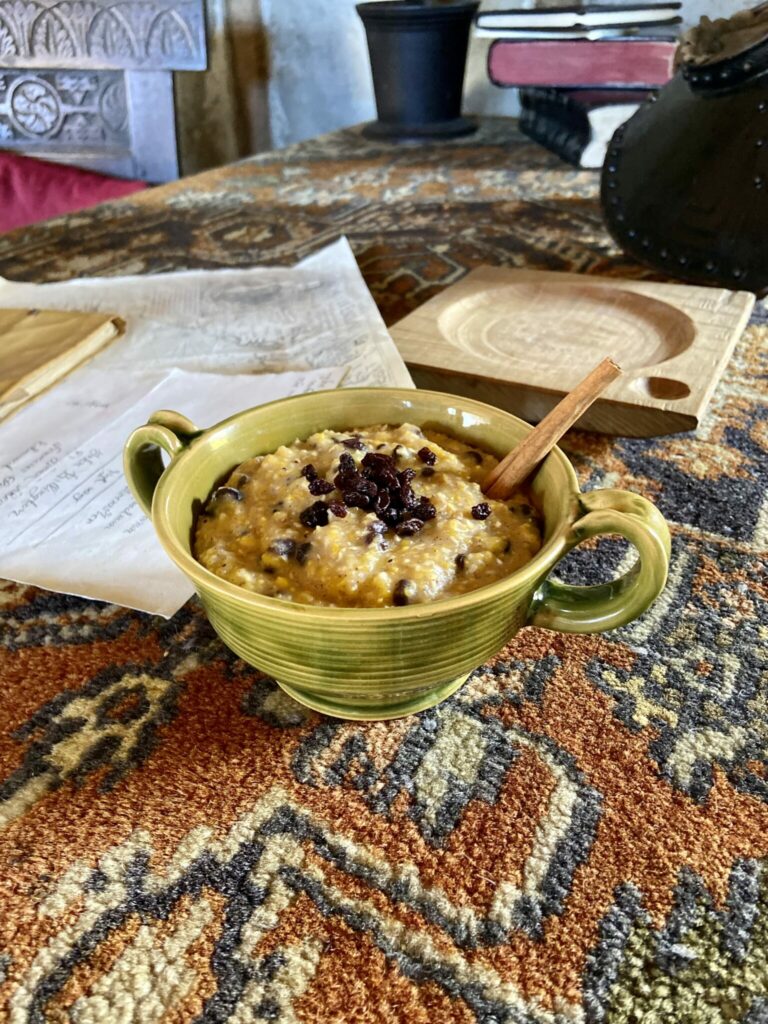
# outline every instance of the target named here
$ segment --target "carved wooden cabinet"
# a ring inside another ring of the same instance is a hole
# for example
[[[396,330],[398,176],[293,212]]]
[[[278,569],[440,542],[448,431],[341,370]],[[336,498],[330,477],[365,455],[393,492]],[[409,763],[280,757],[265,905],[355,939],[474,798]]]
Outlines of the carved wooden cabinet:
[[[0,147],[123,176],[162,182],[179,176],[172,76],[174,70],[202,70],[207,66],[203,0],[176,2],[165,0],[0,0]]]

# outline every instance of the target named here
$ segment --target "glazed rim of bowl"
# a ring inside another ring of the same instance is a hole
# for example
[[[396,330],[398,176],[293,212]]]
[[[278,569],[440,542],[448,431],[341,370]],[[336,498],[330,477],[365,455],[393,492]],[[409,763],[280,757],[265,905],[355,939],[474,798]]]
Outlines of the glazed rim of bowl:
[[[299,400],[305,396],[301,395],[276,400],[235,414],[207,429],[176,457],[158,482],[152,503],[152,521],[161,543],[174,562],[195,582],[226,597],[265,611],[279,610],[297,621],[322,618],[332,622],[351,613],[366,622],[416,619],[433,615],[439,610],[449,611],[484,603],[513,586],[524,576],[539,576],[549,571],[555,563],[551,561],[553,551],[562,545],[562,530],[556,530],[535,556],[513,573],[466,593],[406,606],[362,607],[304,604],[253,593],[216,575],[201,564],[179,541],[174,533],[156,513],[168,500],[167,494],[173,475],[194,457],[196,445],[207,441],[211,432],[223,429],[248,413]],[[512,414],[485,403],[441,392],[418,389],[419,395],[438,396],[452,400],[463,410],[506,418],[530,430],[532,425]],[[556,445],[546,458],[544,464],[553,458],[565,472],[571,502],[578,502],[579,488],[574,469],[560,448]],[[405,391],[409,389],[366,388],[362,389],[336,389],[308,393],[314,396],[337,394],[338,390],[359,391]]]

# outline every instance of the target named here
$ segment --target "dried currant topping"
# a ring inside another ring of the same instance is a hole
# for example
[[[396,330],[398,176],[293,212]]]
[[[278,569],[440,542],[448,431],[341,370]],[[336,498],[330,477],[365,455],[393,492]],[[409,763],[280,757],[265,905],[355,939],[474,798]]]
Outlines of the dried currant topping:
[[[491,508],[489,504],[485,502],[476,505],[471,508],[471,514],[474,519],[479,520],[486,520],[491,514]]]
[[[339,501],[333,501],[328,503],[328,508],[333,515],[339,518],[344,518],[347,514],[347,509],[343,502]]]
[[[411,487],[411,481],[415,475],[415,471],[411,469],[407,469],[398,473],[399,488],[400,500],[405,508],[411,507],[418,500],[415,495]]]
[[[454,562],[456,567],[457,572],[463,572],[465,567],[466,561],[466,553],[460,553],[455,556]]]
[[[329,494],[335,486],[341,493],[341,500],[331,501],[327,507],[333,514],[346,515],[346,507],[374,513],[379,524],[376,531],[403,526],[400,536],[409,536],[421,529],[423,524],[436,516],[435,506],[429,498],[415,493],[411,484],[417,472],[410,467],[397,472],[395,460],[402,446],[396,445],[391,455],[380,450],[381,444],[375,452],[367,450],[359,463],[346,451],[340,454],[333,486],[317,475],[314,467],[304,467],[310,492],[314,495]],[[306,515],[308,522],[303,519],[304,525],[326,525],[326,522],[315,522],[318,516],[323,517],[323,511],[313,511],[317,506],[312,506],[301,515]],[[348,438],[334,438],[338,443],[365,450],[361,434]],[[423,462],[430,463],[436,461],[435,453],[425,446],[419,454]],[[426,464],[421,474],[430,476],[434,471]]]
[[[240,488],[244,487],[250,480],[250,477],[244,474],[241,474],[237,482],[237,487]]]
[[[336,488],[342,491],[356,490],[358,482],[363,478],[356,472],[338,472],[334,478],[333,482]]]
[[[372,477],[376,482],[380,489],[385,489],[389,491],[395,490],[399,485],[396,471],[395,471],[394,464],[390,467],[384,467]]]
[[[317,496],[330,493],[334,490],[334,485],[331,483],[321,478],[316,477],[309,480],[308,485],[309,492],[313,495]]]
[[[328,505],[322,501],[317,501],[303,510],[300,514],[299,518],[303,525],[310,529],[327,525],[329,520],[329,512]]]
[[[222,498],[231,498],[239,502],[243,500],[243,494],[239,489],[229,486],[223,486],[216,489],[213,493],[211,499],[212,501],[216,501]]]
[[[308,556],[312,546],[310,542],[304,542],[297,547],[296,552],[296,562],[300,565],[304,565]]]
[[[382,522],[378,520],[375,520],[369,524],[364,535],[364,541],[368,546],[378,537],[382,536],[386,531],[386,525]]]
[[[352,490],[356,489],[356,485],[360,478],[355,461],[348,453],[342,453],[339,460],[338,471],[333,481],[335,486],[341,490]]]
[[[374,475],[379,469],[391,466],[393,461],[391,456],[378,452],[369,452],[362,458],[362,466],[366,469],[373,471]]]
[[[419,500],[408,482],[400,485],[398,495],[400,503],[405,510],[412,510],[418,505]]]
[[[435,469],[430,466],[426,466],[422,469],[421,474],[422,477],[432,477],[435,473]]]
[[[370,496],[358,491],[343,491],[343,500],[346,505],[351,508],[360,508],[364,510],[370,510],[372,500]]]
[[[359,436],[353,436],[345,439],[341,439],[340,443],[349,449],[360,450],[365,450],[365,445]]]
[[[391,456],[379,453],[369,453],[362,459],[363,471],[366,477],[375,481],[380,488],[384,487],[390,489],[398,486],[398,480],[394,462]]]
[[[378,494],[378,486],[374,481],[361,477],[355,488],[358,492],[366,495],[373,500]]]
[[[425,446],[417,452],[417,457],[424,463],[429,466],[434,466],[436,459],[436,455],[432,450]]]
[[[391,491],[398,487],[398,483],[397,474],[393,463],[393,467],[384,470],[378,475],[377,480],[382,488],[384,487]]]
[[[436,510],[434,505],[428,497],[422,495],[417,504],[411,511],[412,515],[423,522],[430,520],[436,517]]]
[[[376,513],[378,519],[386,525],[392,527],[396,526],[400,518],[400,510],[390,505],[390,506]]]
[[[378,513],[383,511],[389,507],[391,503],[390,493],[386,490],[380,490],[374,499],[372,507],[373,511],[378,514]]]
[[[309,480],[315,479],[318,475],[316,468],[313,464],[309,463],[302,468],[301,473],[302,476]]]
[[[287,558],[293,557],[296,551],[296,544],[295,540],[288,538],[282,538],[274,541],[270,546],[269,550],[280,557]]]
[[[404,520],[395,527],[395,531],[398,536],[405,537],[412,536],[422,529],[424,524],[422,520],[414,517]]]
[[[411,582],[407,579],[400,579],[394,587],[392,600],[394,606],[403,606],[409,604],[409,596],[408,592],[411,586]]]

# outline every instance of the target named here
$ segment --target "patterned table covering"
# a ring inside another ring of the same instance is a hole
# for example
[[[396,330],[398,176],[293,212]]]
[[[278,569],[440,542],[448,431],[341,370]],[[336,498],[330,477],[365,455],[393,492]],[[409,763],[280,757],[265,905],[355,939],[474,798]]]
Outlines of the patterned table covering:
[[[623,486],[651,496],[670,522],[674,541],[670,584],[651,612],[610,635],[574,637],[528,628],[441,707],[394,723],[342,723],[305,711],[220,644],[194,600],[169,621],[8,583],[0,593],[0,1019],[14,1022],[438,1022],[746,1022],[768,1021],[768,667],[766,318],[759,305],[698,434],[629,441],[573,432],[565,443],[584,487]],[[374,146],[352,129],[0,238],[0,274],[47,282],[78,276],[292,261],[346,233],[384,316],[391,323],[476,265],[490,263],[638,277],[647,273],[621,256],[602,229],[594,173],[572,170],[517,135],[511,122],[488,121],[475,138],[423,147]],[[586,583],[616,571],[628,557],[617,543],[571,554],[562,576]]]

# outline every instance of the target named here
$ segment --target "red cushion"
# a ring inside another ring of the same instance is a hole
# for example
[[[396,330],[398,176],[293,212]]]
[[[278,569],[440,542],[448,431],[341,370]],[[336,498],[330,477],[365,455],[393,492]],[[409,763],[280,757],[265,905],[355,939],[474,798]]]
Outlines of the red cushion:
[[[83,209],[105,201],[130,194],[147,187],[145,182],[113,178],[93,172],[27,157],[6,151],[0,153],[0,232],[37,222],[58,215]]]

